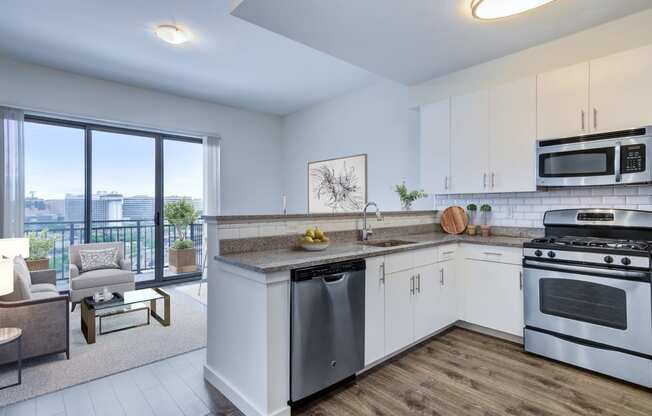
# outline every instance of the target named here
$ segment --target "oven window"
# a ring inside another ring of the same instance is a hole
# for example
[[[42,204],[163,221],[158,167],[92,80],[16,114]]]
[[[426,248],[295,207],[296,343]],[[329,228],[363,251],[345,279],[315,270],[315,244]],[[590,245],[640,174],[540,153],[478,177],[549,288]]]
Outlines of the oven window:
[[[615,152],[613,147],[608,148],[590,149],[575,151],[541,154],[539,157],[539,176],[544,177],[563,177],[586,176],[601,176],[614,174],[614,159]]]
[[[576,280],[545,278],[539,281],[540,297],[540,308],[542,313],[594,324],[623,330],[627,329],[626,291],[610,286]]]

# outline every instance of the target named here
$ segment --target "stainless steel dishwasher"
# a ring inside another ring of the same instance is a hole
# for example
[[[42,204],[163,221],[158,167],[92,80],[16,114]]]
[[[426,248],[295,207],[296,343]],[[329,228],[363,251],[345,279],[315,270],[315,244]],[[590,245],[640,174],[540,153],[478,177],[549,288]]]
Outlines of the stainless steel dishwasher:
[[[354,375],[364,368],[365,276],[365,260],[360,260],[349,261],[293,270],[291,276],[291,333],[290,404],[295,403]]]

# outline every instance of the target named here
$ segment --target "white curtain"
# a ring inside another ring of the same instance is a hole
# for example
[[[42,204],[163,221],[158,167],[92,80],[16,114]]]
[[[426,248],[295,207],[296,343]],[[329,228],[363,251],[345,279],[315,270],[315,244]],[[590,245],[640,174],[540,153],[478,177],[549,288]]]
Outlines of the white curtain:
[[[203,205],[204,203],[203,215],[212,216],[219,215],[220,209],[220,139],[217,137],[203,137]]]
[[[25,168],[24,161],[24,113],[18,110],[0,107],[0,147],[2,170],[4,174],[1,192],[3,197],[0,209],[2,215],[1,234],[3,238],[23,237],[24,227]]]

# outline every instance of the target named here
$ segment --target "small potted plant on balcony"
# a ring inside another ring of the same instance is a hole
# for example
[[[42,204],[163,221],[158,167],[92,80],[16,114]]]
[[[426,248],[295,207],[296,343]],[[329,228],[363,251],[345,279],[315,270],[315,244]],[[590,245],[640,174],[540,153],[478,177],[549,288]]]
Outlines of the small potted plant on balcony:
[[[37,232],[31,232],[28,234],[29,242],[29,257],[25,259],[27,266],[30,271],[44,270],[49,268],[49,251],[53,249],[56,241],[56,237],[49,237],[47,228]]]
[[[467,205],[467,211],[469,219],[469,222],[467,228],[467,234],[470,235],[476,235],[476,231],[477,229],[476,225],[477,205],[473,203]]]
[[[197,271],[196,252],[193,241],[187,238],[187,231],[189,226],[197,221],[199,215],[190,202],[184,198],[178,201],[167,203],[164,210],[165,218],[169,223],[175,226],[178,238],[172,245],[169,251],[169,265],[170,271],[177,273],[193,272]]]
[[[403,210],[408,211],[412,209],[412,204],[417,200],[425,198],[429,195],[422,190],[417,190],[409,191],[404,181],[401,185],[396,185],[394,190],[399,196]]]
[[[488,237],[490,234],[490,225],[489,225],[492,208],[489,204],[483,204],[480,208],[482,219],[481,232],[483,237]]]

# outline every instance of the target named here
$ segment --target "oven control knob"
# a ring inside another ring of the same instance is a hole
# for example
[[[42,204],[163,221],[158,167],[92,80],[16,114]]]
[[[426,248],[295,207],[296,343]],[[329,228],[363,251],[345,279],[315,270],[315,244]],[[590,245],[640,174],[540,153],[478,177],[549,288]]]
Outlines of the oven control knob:
[[[556,255],[557,254],[553,251],[549,251],[547,254],[549,258],[554,258]]]
[[[613,263],[614,260],[613,257],[609,256],[605,256],[604,259],[605,262],[610,264]]]
[[[543,253],[541,250],[537,250],[534,252],[535,256],[540,257],[544,254]]]
[[[626,266],[630,265],[631,263],[631,259],[627,257],[624,257],[621,259],[621,263]]]

